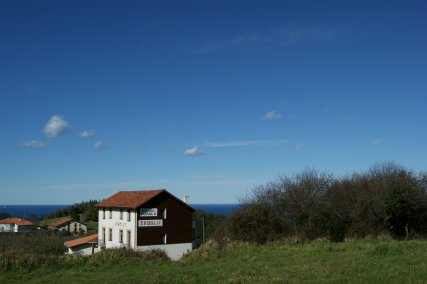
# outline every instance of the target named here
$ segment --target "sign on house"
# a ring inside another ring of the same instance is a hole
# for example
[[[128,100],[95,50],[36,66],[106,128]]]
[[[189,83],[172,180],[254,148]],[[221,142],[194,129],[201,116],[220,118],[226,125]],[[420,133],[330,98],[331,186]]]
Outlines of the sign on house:
[[[157,219],[153,220],[139,220],[138,225],[140,227],[159,227],[163,226],[163,220],[161,219]]]
[[[141,208],[140,211],[140,216],[143,217],[150,217],[157,216],[158,212],[157,208]]]

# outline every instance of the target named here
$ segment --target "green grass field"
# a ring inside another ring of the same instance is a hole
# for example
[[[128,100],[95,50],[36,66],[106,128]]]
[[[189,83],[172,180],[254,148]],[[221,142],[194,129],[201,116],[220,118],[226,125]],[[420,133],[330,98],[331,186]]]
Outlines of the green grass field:
[[[76,259],[53,265],[45,265],[30,271],[11,270],[0,274],[0,283],[22,282],[41,283],[427,283],[427,240],[401,241],[385,240],[355,240],[342,243],[331,243],[327,241],[315,241],[303,244],[272,243],[266,245],[236,244],[220,249],[213,243],[193,252],[181,261],[156,260],[144,261],[133,258],[112,258],[105,262],[93,259]]]

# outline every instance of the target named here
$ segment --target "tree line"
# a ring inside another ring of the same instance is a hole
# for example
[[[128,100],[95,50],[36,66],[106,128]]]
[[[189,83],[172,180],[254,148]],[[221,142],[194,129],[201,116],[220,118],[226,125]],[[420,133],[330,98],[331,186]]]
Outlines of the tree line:
[[[56,211],[43,217],[42,220],[69,216],[74,219],[84,222],[89,221],[98,221],[98,209],[94,206],[100,201],[94,200],[87,201],[83,201],[79,203],[74,204],[69,207],[64,208]]]
[[[326,237],[333,241],[342,241],[346,238],[351,237],[357,238],[382,234],[388,234],[396,238],[404,239],[427,236],[427,172],[416,173],[392,161],[372,166],[369,170],[359,173],[355,173],[342,177],[336,177],[332,174],[309,169],[292,176],[283,176],[266,184],[255,187],[251,192],[240,198],[241,207],[230,216],[216,232],[216,239],[221,240],[239,240],[260,243],[277,240],[285,237],[294,236],[306,240]]]

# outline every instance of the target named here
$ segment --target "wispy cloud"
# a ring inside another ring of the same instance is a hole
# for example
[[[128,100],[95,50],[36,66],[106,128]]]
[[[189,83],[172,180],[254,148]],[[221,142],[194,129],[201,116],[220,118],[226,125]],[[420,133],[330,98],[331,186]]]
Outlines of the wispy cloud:
[[[45,188],[52,190],[66,190],[70,189],[81,190],[102,190],[109,189],[115,191],[119,188],[130,189],[153,188],[206,188],[207,185],[212,186],[230,186],[234,187],[239,186],[244,186],[249,187],[266,182],[265,180],[255,179],[246,179],[232,178],[225,176],[213,176],[211,177],[207,176],[205,177],[195,177],[171,178],[163,178],[152,180],[147,179],[143,181],[134,180],[134,181],[97,182],[91,183],[78,183],[47,185]]]
[[[371,141],[370,144],[375,145],[377,145],[381,143],[381,140],[379,139],[375,139]]]
[[[281,114],[276,111],[270,111],[268,112],[261,117],[261,120],[276,120],[281,118],[282,116],[282,114]]]
[[[80,133],[79,134],[80,137],[83,138],[87,138],[95,136],[95,132],[91,130],[86,130]]]
[[[31,140],[23,143],[19,145],[22,147],[27,148],[42,148],[46,147],[50,144],[50,140],[42,142],[44,141]]]
[[[43,130],[43,133],[48,137],[49,137],[53,138],[65,133],[69,128],[69,126],[68,122],[64,120],[62,116],[57,115],[53,115],[46,124]]]
[[[146,149],[142,146],[139,146],[135,148],[135,151],[140,153],[141,152],[142,152]]]
[[[256,146],[278,146],[283,145],[288,143],[288,140],[248,140],[246,141],[236,141],[220,142],[216,142],[206,143],[206,147],[213,148],[235,147]]]
[[[190,148],[185,150],[184,155],[187,156],[199,156],[203,154],[203,153],[199,147],[197,146]]]
[[[96,150],[101,150],[99,149],[105,148],[105,144],[104,144],[103,140],[97,140],[94,144],[93,148]]]
[[[291,27],[264,32],[252,33],[243,33],[228,38],[214,37],[207,40],[198,47],[195,51],[200,54],[231,49],[240,49],[244,48],[274,45],[279,46],[286,46],[304,44],[328,41],[337,37],[344,32],[344,28],[336,28],[315,26],[317,27]]]
[[[302,143],[299,143],[295,144],[295,150],[299,151],[303,149],[304,148],[304,144]]]

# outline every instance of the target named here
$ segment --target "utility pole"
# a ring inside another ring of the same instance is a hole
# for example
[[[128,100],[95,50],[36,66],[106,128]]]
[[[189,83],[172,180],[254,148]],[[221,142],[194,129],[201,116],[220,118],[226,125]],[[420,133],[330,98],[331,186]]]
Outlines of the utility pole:
[[[206,242],[205,241],[205,220],[203,216],[202,218],[202,243]]]

